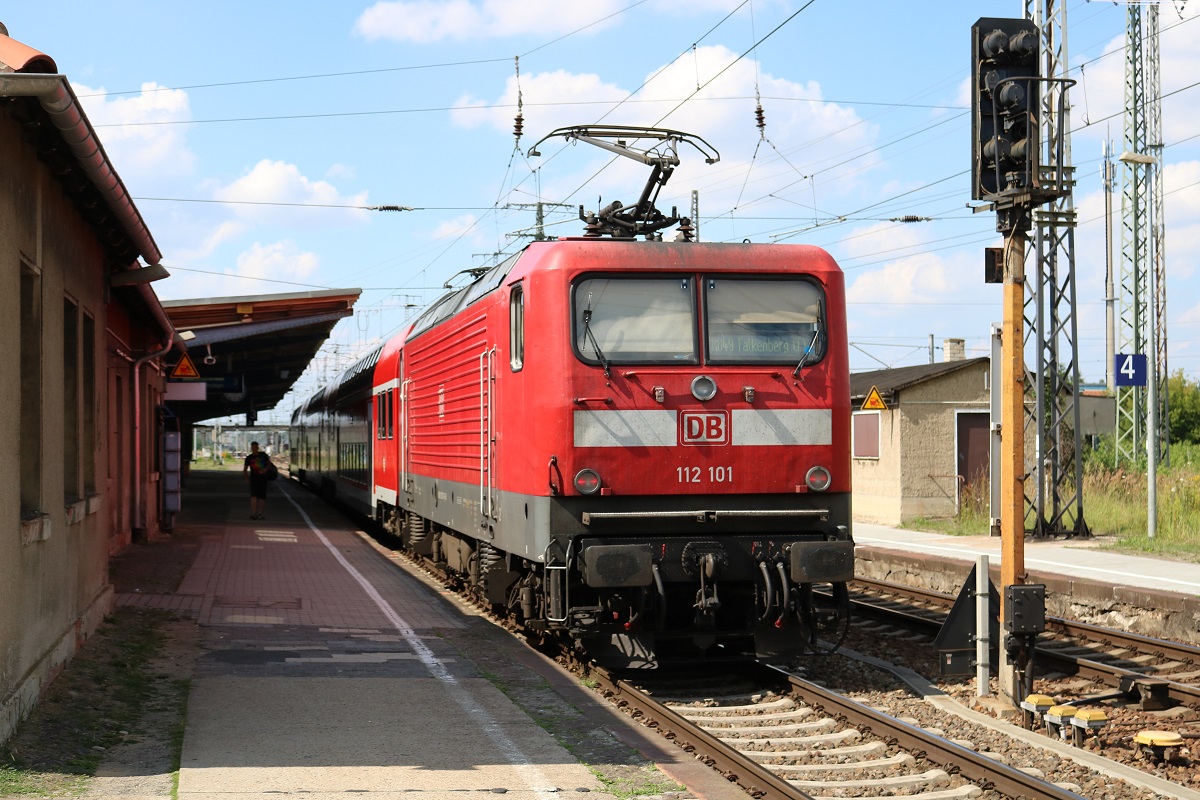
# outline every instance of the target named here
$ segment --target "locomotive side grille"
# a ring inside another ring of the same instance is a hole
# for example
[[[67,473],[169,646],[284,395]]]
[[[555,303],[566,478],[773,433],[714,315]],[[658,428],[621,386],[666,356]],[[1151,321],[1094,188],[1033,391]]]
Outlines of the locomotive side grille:
[[[480,473],[480,443],[483,430],[479,399],[479,357],[487,348],[486,313],[470,313],[437,328],[414,343],[410,351],[409,373],[422,376],[414,381],[409,396],[411,466],[461,470],[477,477]],[[453,346],[446,346],[447,340],[455,342]]]

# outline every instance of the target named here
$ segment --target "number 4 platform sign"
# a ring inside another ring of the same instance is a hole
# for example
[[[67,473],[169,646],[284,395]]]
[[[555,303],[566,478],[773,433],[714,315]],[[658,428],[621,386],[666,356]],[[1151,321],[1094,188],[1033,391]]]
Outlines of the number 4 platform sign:
[[[1147,356],[1143,354],[1115,354],[1114,359],[1114,385],[1126,387],[1143,387],[1147,385]]]

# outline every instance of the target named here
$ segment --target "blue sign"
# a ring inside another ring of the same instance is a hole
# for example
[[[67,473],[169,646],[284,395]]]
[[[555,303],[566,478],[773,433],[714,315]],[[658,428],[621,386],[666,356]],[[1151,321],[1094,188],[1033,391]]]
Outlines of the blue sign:
[[[1124,387],[1145,387],[1147,383],[1147,356],[1143,354],[1115,354],[1114,359],[1114,385]]]

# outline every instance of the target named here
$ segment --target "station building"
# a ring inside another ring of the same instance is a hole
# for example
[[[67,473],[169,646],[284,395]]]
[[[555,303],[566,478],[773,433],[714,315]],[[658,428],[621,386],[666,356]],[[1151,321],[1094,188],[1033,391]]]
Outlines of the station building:
[[[0,266],[0,403],[0,513],[8,532],[0,538],[0,741],[5,740],[48,683],[114,606],[107,559],[137,537],[154,536],[159,524],[154,463],[156,414],[165,388],[162,359],[176,344],[176,333],[149,282],[164,275],[159,250],[71,88],[52,58],[15,40],[0,26]]]
[[[6,740],[52,679],[114,607],[108,559],[136,542],[165,536],[178,512],[193,424],[214,417],[244,414],[249,424],[260,410],[273,408],[303,372],[338,321],[351,315],[359,289],[160,302],[151,283],[168,276],[158,247],[67,80],[52,58],[12,38],[0,23],[0,265],[0,361],[0,459],[0,519],[8,519],[7,535],[0,536],[0,743]],[[177,379],[181,360],[194,367],[191,379]]]

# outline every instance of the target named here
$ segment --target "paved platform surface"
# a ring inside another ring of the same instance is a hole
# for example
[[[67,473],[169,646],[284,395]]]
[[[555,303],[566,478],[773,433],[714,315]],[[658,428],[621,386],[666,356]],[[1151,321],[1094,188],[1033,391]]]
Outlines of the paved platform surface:
[[[571,705],[579,728],[610,737],[621,752],[638,752],[693,791],[681,795],[723,800],[745,796],[673,746],[649,736],[494,625],[440,596],[438,588],[402,569],[342,517],[297,485],[283,479],[272,485],[265,520],[251,520],[240,473],[193,473],[178,525],[203,531],[195,560],[176,593],[119,595],[121,603],[172,608],[195,617],[203,628],[205,652],[198,660],[188,706],[178,790],[180,800],[231,800],[299,795],[312,799],[356,797],[446,800],[480,792],[543,800],[574,794],[611,798],[595,775],[502,691],[531,675],[545,685],[550,705]]]
[[[1200,564],[1116,553],[1099,549],[1096,540],[1076,539],[1043,541],[1027,539],[1024,546],[1025,567],[1030,571],[1110,585],[1121,585],[1163,592],[1173,592],[1195,596],[1200,595]],[[988,554],[993,567],[1000,565],[1000,537],[957,537],[855,522],[853,536],[859,545],[900,551],[909,554],[920,553],[974,563],[978,554]]]

